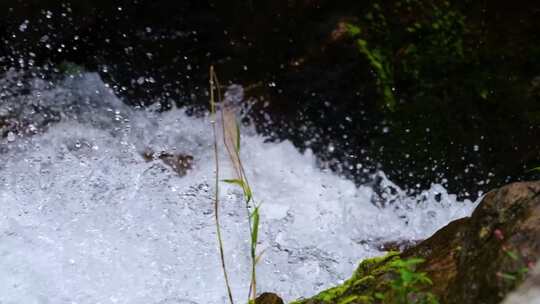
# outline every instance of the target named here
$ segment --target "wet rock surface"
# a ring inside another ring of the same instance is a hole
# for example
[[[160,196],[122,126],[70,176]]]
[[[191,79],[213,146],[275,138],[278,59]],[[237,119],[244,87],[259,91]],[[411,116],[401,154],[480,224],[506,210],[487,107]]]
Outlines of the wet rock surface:
[[[255,304],[284,304],[283,300],[277,295],[273,293],[263,293],[255,300]]]
[[[533,270],[523,287],[525,291],[519,291],[508,299],[509,303],[531,303],[515,299],[524,299],[536,292],[533,286],[538,286],[537,271],[532,269],[540,255],[540,182],[524,182],[511,184],[487,193],[480,204],[470,217],[451,222],[428,239],[400,254],[392,253],[387,256],[363,261],[352,277],[342,285],[326,291],[310,299],[297,302],[308,304],[363,303],[380,303],[375,294],[389,291],[389,284],[396,278],[390,266],[392,261],[399,259],[421,258],[425,261],[417,266],[416,271],[426,273],[433,282],[432,286],[426,289],[435,294],[441,303],[479,304],[500,303],[506,296],[523,282],[530,270]]]
[[[540,253],[540,182],[526,182],[511,184],[488,193],[473,213],[471,217],[453,222],[419,245],[404,252],[403,257],[419,256],[426,259],[426,263],[420,266],[419,270],[427,272],[432,278],[436,292],[444,303],[498,303],[524,279],[525,271],[539,259]]]
[[[185,176],[191,168],[192,170],[194,157],[188,154],[165,152],[155,152],[147,149],[142,155],[144,159],[148,162],[156,160],[160,160],[169,167],[180,176]]]

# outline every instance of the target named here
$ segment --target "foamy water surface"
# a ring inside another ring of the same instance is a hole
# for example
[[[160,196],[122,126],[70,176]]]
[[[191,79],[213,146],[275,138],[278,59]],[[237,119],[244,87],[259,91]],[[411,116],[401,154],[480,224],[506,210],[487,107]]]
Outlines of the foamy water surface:
[[[181,109],[159,114],[127,107],[106,87],[97,74],[88,73],[51,85],[39,79],[26,80],[30,93],[21,94],[9,93],[9,85],[17,86],[17,82],[3,78],[4,92],[0,100],[0,116],[17,115],[26,118],[21,128],[37,134],[21,136],[13,132],[0,141],[0,303],[120,303],[133,304],[182,303],[221,304],[227,301],[218,255],[213,214],[214,165],[210,119],[190,117]],[[367,186],[356,187],[353,182],[318,168],[311,152],[300,153],[290,142],[266,143],[264,138],[248,128],[243,130],[241,155],[257,201],[262,202],[261,240],[259,248],[265,252],[258,269],[258,290],[277,292],[287,300],[311,295],[346,279],[361,259],[381,254],[377,245],[386,241],[424,239],[450,221],[468,215],[475,205],[469,201],[459,202],[440,185],[435,185],[417,197],[408,197],[388,180],[384,181],[399,191],[382,199],[394,202],[382,207],[374,203],[375,191]],[[227,260],[235,296],[240,303],[245,301],[249,284],[249,236],[242,194],[237,188],[223,184],[221,194],[221,213]],[[193,155],[193,168],[184,176],[180,176],[160,160],[146,161],[141,154],[147,150]],[[234,177],[222,152],[223,178]],[[59,122],[46,123],[46,113],[60,113]]]

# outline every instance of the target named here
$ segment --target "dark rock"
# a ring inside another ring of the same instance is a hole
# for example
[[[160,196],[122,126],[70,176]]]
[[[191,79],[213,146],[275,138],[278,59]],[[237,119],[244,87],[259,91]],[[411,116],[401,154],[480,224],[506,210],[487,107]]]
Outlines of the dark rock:
[[[277,295],[273,293],[263,293],[255,300],[255,304],[284,304],[283,300]]]
[[[415,240],[397,240],[395,241],[391,241],[382,243],[377,246],[379,250],[386,251],[396,251],[401,252],[410,248],[414,246],[420,242],[421,241]]]
[[[428,239],[400,254],[392,253],[386,257],[364,260],[352,277],[342,285],[325,291],[311,299],[300,301],[295,303],[337,304],[346,299],[352,300],[346,303],[380,303],[374,295],[386,292],[392,280],[391,262],[396,259],[423,258],[424,262],[416,267],[415,271],[426,273],[433,283],[432,287],[425,289],[438,297],[440,303],[473,304],[485,304],[500,303],[508,293],[515,289],[525,278],[528,271],[540,256],[540,182],[530,182],[514,183],[488,193],[470,217],[457,220],[452,222]]]
[[[540,182],[525,182],[511,184],[490,192],[485,196],[470,218],[454,221],[427,240],[405,252],[402,257],[423,257],[427,262],[420,266],[419,270],[427,272],[434,282],[434,291],[440,298],[443,303],[499,303],[507,293],[514,289],[523,278],[522,272],[540,257]]]
[[[177,153],[175,154],[167,152],[154,152],[150,150],[146,150],[142,155],[144,159],[148,162],[159,159],[166,165],[172,169],[180,176],[185,176],[190,169],[192,169],[193,163],[193,156],[187,154]]]

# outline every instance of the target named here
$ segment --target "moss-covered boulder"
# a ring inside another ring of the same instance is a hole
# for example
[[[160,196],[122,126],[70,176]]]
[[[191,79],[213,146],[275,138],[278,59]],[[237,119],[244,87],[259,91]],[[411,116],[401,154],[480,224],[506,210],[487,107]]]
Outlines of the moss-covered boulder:
[[[416,263],[411,272],[417,276],[430,278],[422,284],[418,284],[408,289],[416,294],[406,300],[412,303],[435,303],[432,294],[442,303],[477,304],[500,303],[508,293],[517,287],[527,276],[528,271],[540,255],[540,182],[523,182],[508,185],[488,193],[470,217],[451,222],[428,239],[402,253],[391,253],[383,257],[363,261],[350,279],[341,285],[327,290],[309,299],[294,302],[294,304],[344,304],[377,303],[409,303],[396,300],[396,280],[400,279],[396,261],[408,261],[421,259],[424,263]]]
[[[438,303],[435,296],[428,290],[432,283],[425,273],[417,271],[417,266],[425,261],[421,259],[413,258],[403,260],[398,252],[391,252],[384,256],[363,260],[352,276],[352,277],[341,285],[327,290],[309,299],[300,300],[290,304],[345,304],[360,303],[364,304],[379,303],[417,303],[434,304]]]
[[[333,303],[337,304],[360,303],[373,303],[376,298],[376,294],[380,293],[385,288],[386,278],[390,272],[388,266],[390,262],[399,258],[399,253],[391,253],[382,257],[364,260],[349,279],[341,285],[324,291],[312,298],[291,303],[292,304],[320,304]]]
[[[426,263],[420,266],[421,270],[427,272],[431,277],[435,285],[434,293],[438,294],[442,303],[498,303],[525,278],[528,267],[540,257],[540,182],[526,182],[511,184],[488,193],[470,217],[450,224],[438,232],[432,237],[404,253],[404,256],[418,256],[426,259]]]

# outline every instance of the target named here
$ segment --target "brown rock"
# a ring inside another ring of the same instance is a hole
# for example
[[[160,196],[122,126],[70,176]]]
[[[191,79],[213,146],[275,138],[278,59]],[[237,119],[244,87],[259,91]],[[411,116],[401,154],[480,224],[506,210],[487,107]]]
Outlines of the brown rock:
[[[418,240],[397,240],[393,241],[389,241],[381,243],[377,245],[378,249],[382,251],[394,251],[401,252],[410,248],[416,245],[421,242]]]
[[[186,154],[179,153],[175,154],[167,152],[161,152],[157,153],[150,150],[146,150],[143,154],[143,158],[148,162],[158,159],[162,161],[166,165],[172,169],[180,176],[185,176],[190,169],[192,169],[193,161],[193,156]]]
[[[263,293],[255,300],[255,304],[284,304],[283,300],[277,295],[273,293]]]
[[[540,257],[540,181],[514,183],[488,193],[470,217],[453,221],[426,240],[400,253],[394,252],[384,257],[364,260],[350,279],[341,285],[325,291],[309,299],[297,301],[293,303],[333,304],[344,303],[356,304],[365,303],[385,303],[376,297],[377,292],[383,294],[391,288],[392,270],[388,265],[395,259],[422,258],[425,262],[416,266],[417,273],[426,273],[434,284],[425,286],[420,291],[433,293],[442,304],[488,304],[499,303],[527,277],[527,273]],[[540,293],[536,287],[540,286],[539,274],[540,270],[532,271],[522,293],[513,298],[524,299]],[[510,303],[534,303],[515,301]]]
[[[404,252],[402,257],[422,257],[427,261],[419,267],[419,271],[427,272],[433,282],[433,292],[438,295],[441,303],[479,304],[498,303],[524,279],[526,268],[540,257],[540,182],[524,182],[511,184],[488,193],[470,217],[454,221],[420,244]]]

